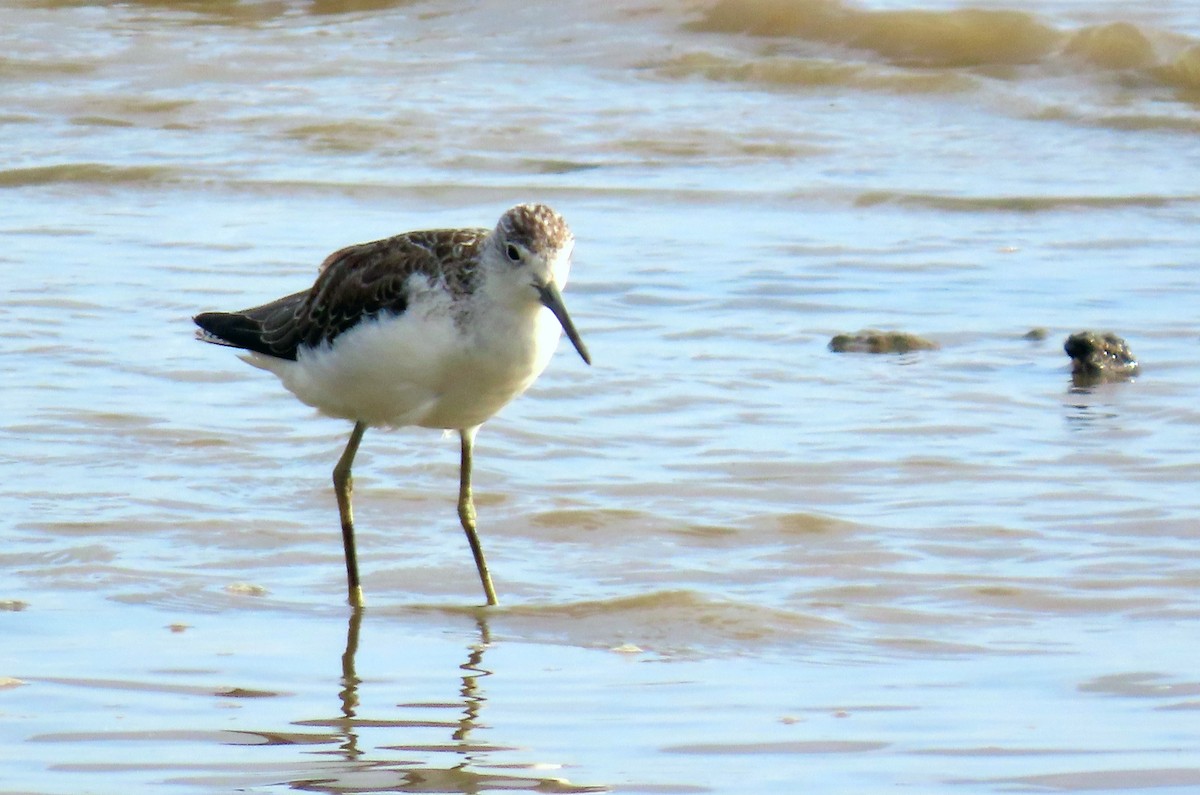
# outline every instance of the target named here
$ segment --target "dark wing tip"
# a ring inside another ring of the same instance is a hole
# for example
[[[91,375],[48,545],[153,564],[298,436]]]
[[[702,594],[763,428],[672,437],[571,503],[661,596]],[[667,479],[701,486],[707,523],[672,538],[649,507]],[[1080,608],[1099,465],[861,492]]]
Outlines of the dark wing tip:
[[[194,316],[193,321],[200,329],[196,336],[203,341],[242,349],[282,359],[296,360],[297,350],[302,341],[297,335],[296,318],[298,308],[304,304],[309,291],[302,291],[254,308],[233,312],[204,312]]]
[[[215,319],[219,316],[227,313],[215,312],[203,312],[192,316],[193,322],[203,330],[213,333],[212,325],[216,325]]]
[[[246,334],[254,332],[256,325],[260,331],[262,327],[256,324],[244,315],[235,313],[217,312],[203,312],[194,316],[193,321],[205,334],[224,342],[242,347],[241,343],[245,341]]]
[[[276,356],[280,356],[280,352],[273,350],[263,337],[263,323],[242,313],[204,312],[193,317],[193,321],[200,329],[196,337],[203,341]]]

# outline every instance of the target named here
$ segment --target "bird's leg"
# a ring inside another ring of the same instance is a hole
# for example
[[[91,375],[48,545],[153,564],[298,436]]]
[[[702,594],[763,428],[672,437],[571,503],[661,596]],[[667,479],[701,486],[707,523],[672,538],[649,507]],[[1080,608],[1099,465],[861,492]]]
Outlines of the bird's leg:
[[[460,430],[461,448],[460,491],[458,505],[459,517],[472,551],[482,583],[488,605],[495,606],[498,602],[475,526],[476,514],[472,497],[471,480],[474,438],[478,427]]]
[[[364,606],[364,602],[358,573],[351,500],[352,490],[351,466],[367,426],[362,422],[356,422],[344,451],[333,471],[333,480],[340,516],[344,545],[348,584],[348,601],[352,607],[359,609]]]

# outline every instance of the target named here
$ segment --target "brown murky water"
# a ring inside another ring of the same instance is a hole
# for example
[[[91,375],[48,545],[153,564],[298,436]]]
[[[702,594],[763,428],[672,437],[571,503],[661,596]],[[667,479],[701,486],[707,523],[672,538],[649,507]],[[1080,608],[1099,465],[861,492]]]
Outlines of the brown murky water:
[[[115,5],[31,0],[0,7],[0,539],[0,792],[398,792],[941,793],[1200,791],[1200,638],[1197,179],[1200,168],[1200,25],[1191,4],[1000,0],[966,11],[951,2],[732,1],[708,3],[150,2]],[[483,428],[476,456],[480,525],[503,606],[480,611],[478,583],[454,513],[457,442],[427,431],[370,432],[356,466],[356,505],[368,609],[359,622],[343,607],[344,573],[329,474],[350,428],[302,407],[270,377],[191,337],[192,313],[250,305],[306,286],[330,250],[412,228],[490,224],[509,204],[546,200],[567,216],[579,240],[568,303],[597,364],[588,369],[564,349],[532,391]],[[1076,389],[1061,345],[1068,333],[1091,328],[1123,335],[1143,365],[1136,380]],[[919,333],[938,347],[903,355],[831,354],[830,337],[871,328]]]

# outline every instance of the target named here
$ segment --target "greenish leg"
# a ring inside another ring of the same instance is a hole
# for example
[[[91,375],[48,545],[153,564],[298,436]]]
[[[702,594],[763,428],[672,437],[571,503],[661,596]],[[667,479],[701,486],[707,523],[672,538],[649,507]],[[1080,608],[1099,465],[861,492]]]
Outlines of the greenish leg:
[[[496,606],[498,602],[479,539],[476,530],[476,513],[473,502],[471,484],[474,439],[478,427],[460,430],[461,446],[460,489],[458,504],[459,517],[472,551],[486,597],[488,606]]]
[[[344,545],[348,585],[348,602],[352,607],[359,609],[365,606],[358,572],[351,501],[352,491],[351,469],[353,461],[367,426],[362,421],[355,424],[345,449],[333,471],[333,480],[340,516]]]

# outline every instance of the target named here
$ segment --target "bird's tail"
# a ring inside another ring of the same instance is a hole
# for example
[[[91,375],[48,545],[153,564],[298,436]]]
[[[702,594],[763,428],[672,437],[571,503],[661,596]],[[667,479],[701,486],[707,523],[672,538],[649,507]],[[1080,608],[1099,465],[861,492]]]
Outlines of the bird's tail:
[[[206,312],[196,315],[193,319],[197,326],[196,338],[204,342],[236,348],[252,350],[261,345],[262,324],[240,313],[216,312]]]

